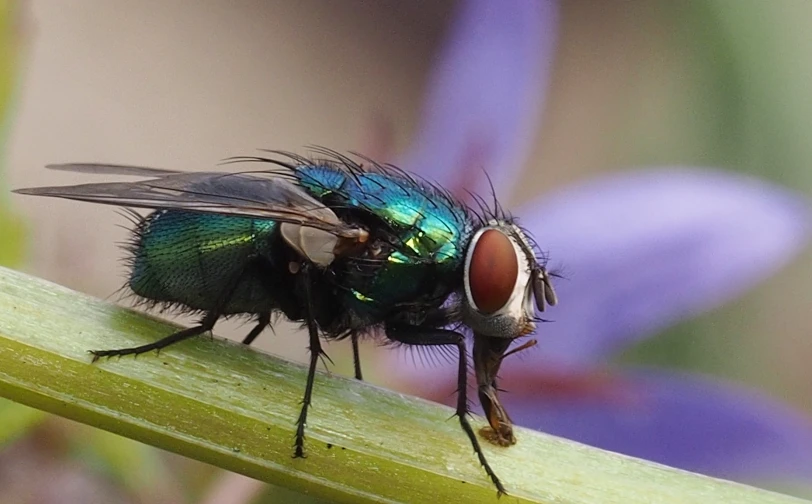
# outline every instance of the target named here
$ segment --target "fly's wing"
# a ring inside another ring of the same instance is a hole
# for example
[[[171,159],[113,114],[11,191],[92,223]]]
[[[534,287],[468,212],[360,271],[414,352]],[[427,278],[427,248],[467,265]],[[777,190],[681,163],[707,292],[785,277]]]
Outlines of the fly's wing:
[[[23,194],[54,197],[120,206],[155,209],[174,209],[273,220],[322,230],[343,238],[358,239],[366,231],[345,224],[328,208],[280,173],[271,172],[237,173],[213,172],[184,172],[120,165],[86,164],[50,165],[52,169],[87,173],[144,176],[154,177],[147,180],[131,182],[94,183],[70,186],[27,188],[14,191]]]
[[[134,176],[141,177],[161,177],[173,174],[184,173],[179,171],[138,166],[130,165],[120,165],[93,163],[72,163],[70,164],[55,164],[47,165],[46,168],[59,171],[67,171],[81,173]]]

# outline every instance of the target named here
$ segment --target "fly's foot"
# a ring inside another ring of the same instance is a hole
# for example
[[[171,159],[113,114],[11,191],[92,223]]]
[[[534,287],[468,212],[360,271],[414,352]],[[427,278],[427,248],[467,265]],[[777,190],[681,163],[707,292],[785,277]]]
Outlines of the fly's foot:
[[[299,440],[297,439],[293,456],[292,458],[307,458],[302,445],[299,444]]]
[[[103,358],[120,357],[124,355],[138,355],[137,353],[129,351],[131,349],[115,349],[113,350],[94,350],[88,351],[92,356],[92,363],[96,362]]]
[[[517,441],[513,433],[512,427],[510,425],[502,424],[499,430],[496,430],[490,426],[486,426],[480,429],[479,432],[480,436],[491,443],[495,445],[506,447],[514,445]]]

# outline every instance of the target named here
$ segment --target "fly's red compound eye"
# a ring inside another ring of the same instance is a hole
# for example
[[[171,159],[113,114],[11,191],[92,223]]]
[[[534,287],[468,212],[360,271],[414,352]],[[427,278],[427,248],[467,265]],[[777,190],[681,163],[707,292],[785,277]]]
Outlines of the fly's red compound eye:
[[[494,229],[490,229],[483,232],[475,243],[468,270],[471,297],[480,312],[488,314],[495,312],[505,306],[510,299],[517,281],[519,268],[517,256],[513,245],[509,238],[501,231]]]

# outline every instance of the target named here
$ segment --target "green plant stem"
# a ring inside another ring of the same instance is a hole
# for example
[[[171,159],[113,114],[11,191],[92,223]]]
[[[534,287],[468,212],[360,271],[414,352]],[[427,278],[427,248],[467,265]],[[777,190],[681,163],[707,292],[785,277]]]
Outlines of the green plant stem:
[[[161,353],[90,363],[89,349],[129,347],[151,341],[177,330],[175,326],[0,267],[0,396],[113,432],[265,481],[342,502],[496,502],[496,492],[477,461],[451,409],[345,378],[318,373],[308,424],[307,459],[291,458],[294,428],[305,381],[305,371],[302,367],[227,341],[205,337],[175,345]],[[529,430],[518,429],[518,444],[507,449],[485,444],[485,454],[511,494],[501,502],[582,503],[799,503],[805,501],[741,485],[697,475],[596,449]],[[474,425],[483,425],[482,418],[475,417]]]

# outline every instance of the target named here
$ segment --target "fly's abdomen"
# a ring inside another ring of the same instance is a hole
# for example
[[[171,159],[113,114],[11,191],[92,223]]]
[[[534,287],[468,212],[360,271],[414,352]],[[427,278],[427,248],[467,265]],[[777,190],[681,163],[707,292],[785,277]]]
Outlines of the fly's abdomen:
[[[197,310],[212,310],[232,286],[237,282],[229,302],[223,310],[224,314],[268,312],[275,304],[263,282],[273,281],[245,271],[252,261],[261,260],[273,265],[270,252],[271,242],[276,223],[272,221],[238,217],[171,210],[162,210],[149,215],[138,226],[131,248],[133,265],[129,285],[134,293],[149,300],[185,306]]]

